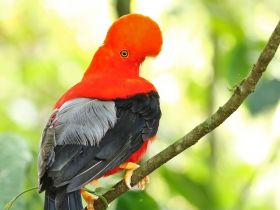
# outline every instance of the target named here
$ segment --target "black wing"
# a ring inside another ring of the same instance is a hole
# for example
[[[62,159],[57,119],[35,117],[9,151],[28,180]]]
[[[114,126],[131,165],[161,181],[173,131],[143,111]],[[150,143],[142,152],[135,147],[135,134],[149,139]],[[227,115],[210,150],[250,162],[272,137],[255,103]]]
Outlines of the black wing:
[[[83,118],[75,119],[72,123],[70,118],[70,123],[65,123],[64,127],[56,128],[60,135],[64,134],[64,139],[55,133],[56,127],[48,124],[45,130],[45,134],[42,141],[41,150],[42,156],[39,160],[39,169],[40,185],[41,191],[48,187],[55,188],[67,185],[67,192],[71,192],[80,188],[92,180],[99,178],[112,169],[124,162],[137,150],[141,147],[144,141],[154,136],[157,131],[161,114],[159,103],[159,97],[157,93],[153,92],[147,94],[140,94],[128,99],[120,99],[114,101],[116,121],[114,118],[114,112],[110,108],[112,104],[109,106],[101,104],[97,109],[95,103],[87,106],[84,105],[71,114],[74,114],[79,111],[84,114],[84,109],[95,110],[94,112],[88,111],[85,118],[91,121],[91,123],[84,122]],[[93,129],[92,124],[99,129],[96,133],[103,137],[98,139],[92,130],[89,135],[88,129]],[[93,99],[81,99],[87,103]],[[103,112],[107,109],[109,109],[110,114]],[[90,138],[95,138],[94,143]],[[107,117],[101,119],[104,114]],[[66,132],[72,132],[71,136]],[[96,118],[92,121],[92,116]],[[73,123],[78,125],[73,127]],[[71,108],[77,107],[77,103],[76,105]]]

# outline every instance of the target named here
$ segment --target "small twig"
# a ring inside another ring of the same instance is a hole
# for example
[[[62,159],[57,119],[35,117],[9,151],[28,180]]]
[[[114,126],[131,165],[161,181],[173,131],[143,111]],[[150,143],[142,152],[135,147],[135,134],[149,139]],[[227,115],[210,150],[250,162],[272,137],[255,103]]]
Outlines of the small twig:
[[[13,206],[13,205],[18,198],[24,194],[30,191],[32,191],[38,189],[38,186],[25,190],[19,194],[10,201],[5,205],[4,210],[8,210],[12,208]]]

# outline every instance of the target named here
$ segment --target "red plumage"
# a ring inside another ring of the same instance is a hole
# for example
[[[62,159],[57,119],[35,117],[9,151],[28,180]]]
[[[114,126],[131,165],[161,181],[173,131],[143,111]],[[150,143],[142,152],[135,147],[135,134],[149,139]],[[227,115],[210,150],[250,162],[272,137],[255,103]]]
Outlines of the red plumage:
[[[74,130],[84,126],[84,122],[78,123],[70,120],[76,119],[77,115],[64,114],[68,112],[65,106],[73,112],[84,114],[78,110],[73,111],[73,106],[69,106],[69,102],[81,104],[84,101],[97,100],[104,104],[105,108],[111,107],[106,102],[114,102],[116,107],[119,111],[118,115],[124,116],[119,124],[118,118],[115,126],[118,124],[117,128],[113,127],[112,132],[122,133],[124,131],[117,129],[124,129],[127,134],[125,137],[127,142],[120,142],[125,145],[131,141],[129,135],[134,135],[135,141],[130,150],[125,150],[129,156],[122,154],[125,158],[125,162],[137,163],[145,153],[149,142],[154,139],[161,114],[159,106],[158,95],[155,86],[145,79],[139,76],[139,69],[141,64],[147,56],[155,56],[160,52],[162,43],[162,36],[159,26],[152,20],[145,16],[137,14],[132,14],[123,17],[116,21],[110,28],[106,36],[104,43],[96,52],[90,64],[81,81],[66,92],[55,104],[54,109],[58,111],[58,116],[55,113],[51,118],[50,122],[45,129],[41,145],[41,152],[39,156],[39,170],[40,190],[47,189],[46,196],[49,203],[45,205],[45,210],[50,210],[49,206],[54,205],[49,198],[56,196],[58,187],[65,187],[63,192],[55,202],[55,206],[65,206],[69,205],[65,197],[71,200],[71,193],[76,196],[77,187],[88,183],[89,171],[103,159],[106,164],[106,154],[117,146],[115,145],[110,147],[111,143],[107,139],[114,141],[115,137],[106,136],[109,131],[110,126],[102,121],[107,130],[102,139],[98,139],[99,142],[105,141],[104,145],[99,148],[94,145],[88,146],[87,143],[81,143],[88,137],[87,131],[79,130],[72,134],[77,137],[69,138],[66,136]],[[117,159],[119,153],[114,153],[115,157],[105,166],[107,167],[113,162],[115,167],[104,171],[103,176],[110,175],[120,170],[119,164],[123,162]],[[96,153],[93,159],[93,166],[83,162],[83,155],[91,157],[86,151],[92,151]],[[124,126],[128,123],[134,124],[131,122],[125,122],[125,115],[129,121],[130,119],[139,122],[132,126],[133,131],[128,131]],[[66,137],[58,143],[54,144],[54,141],[59,141],[59,136],[51,136],[52,129],[56,130],[61,135]],[[73,167],[70,163],[75,160],[80,160],[84,164],[80,169]],[[74,160],[65,160],[62,150],[70,156]],[[68,119],[77,127],[70,128],[73,125],[67,124],[67,120],[63,121],[63,119]],[[53,153],[57,153],[54,160],[50,161],[52,157]],[[97,168],[97,173],[101,173],[104,170]],[[130,106],[129,111],[122,107]],[[140,101],[141,105],[137,105],[137,100]],[[79,181],[78,176],[85,180]],[[121,149],[113,152],[122,152]],[[74,151],[73,156],[69,151]],[[63,170],[59,172],[56,168]],[[93,139],[86,141],[93,142]],[[78,200],[74,203],[78,205]],[[85,119],[89,120],[86,115]],[[90,107],[94,109],[97,107]],[[63,118],[64,115],[68,116]]]
[[[104,100],[124,99],[139,94],[144,94],[153,91],[157,92],[155,86],[145,79],[139,76],[139,69],[140,65],[148,55],[155,56],[160,52],[162,43],[162,38],[160,30],[157,24],[149,18],[138,14],[134,14],[132,15],[124,16],[113,24],[108,32],[103,46],[101,46],[95,55],[81,82],[77,84],[69,90],[59,99],[55,105],[55,108],[59,108],[64,103],[74,98],[83,97],[94,98]],[[150,139],[142,145],[143,146],[131,156],[128,161],[137,163],[145,153]],[[129,49],[130,53],[129,56],[132,57],[128,62],[122,62],[122,59],[117,52],[117,56],[107,56],[113,54],[112,51],[118,51],[122,49]],[[119,170],[115,169],[107,173],[107,175]],[[140,26],[135,31],[134,25]]]

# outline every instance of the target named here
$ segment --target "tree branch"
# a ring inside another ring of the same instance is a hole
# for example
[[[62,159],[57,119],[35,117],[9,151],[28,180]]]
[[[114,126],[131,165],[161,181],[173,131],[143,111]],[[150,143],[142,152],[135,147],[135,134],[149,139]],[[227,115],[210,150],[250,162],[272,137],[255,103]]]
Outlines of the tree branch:
[[[118,17],[120,17],[124,15],[126,15],[130,13],[130,7],[131,1],[129,0],[117,0],[116,3],[116,10]]]
[[[132,181],[131,185],[134,186],[140,180],[168,161],[196,143],[204,136],[213,130],[221,124],[235,111],[236,111],[248,95],[254,91],[257,83],[270,62],[275,54],[280,42],[280,23],[279,21],[268,42],[259,57],[256,64],[252,68],[247,77],[237,85],[232,95],[226,103],[222,106],[212,115],[207,119],[196,127],[183,137],[141,165],[141,167],[135,171],[132,177]],[[106,192],[103,196],[107,200],[108,204],[128,190],[123,179],[114,186],[114,190]],[[101,210],[106,209],[105,203],[99,198],[94,204],[96,210]]]

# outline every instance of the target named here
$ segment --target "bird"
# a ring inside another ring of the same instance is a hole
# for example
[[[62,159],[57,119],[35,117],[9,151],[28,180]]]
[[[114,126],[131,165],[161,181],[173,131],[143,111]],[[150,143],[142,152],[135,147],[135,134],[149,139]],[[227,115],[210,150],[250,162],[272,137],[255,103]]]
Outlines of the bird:
[[[132,174],[139,166],[139,162],[145,153],[148,146],[155,138],[158,130],[161,114],[159,94],[152,83],[140,76],[140,67],[146,57],[156,57],[161,51],[163,39],[159,25],[149,17],[141,14],[129,14],[121,17],[114,22],[108,30],[104,41],[95,53],[81,80],[62,95],[55,104],[42,134],[38,159],[38,172],[39,192],[45,192],[44,210],[82,210],[82,196],[87,203],[88,210],[93,210],[96,197],[83,189],[84,186],[101,178],[125,170],[124,180],[128,188],[130,188]],[[139,186],[146,184],[144,179]]]

